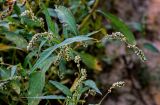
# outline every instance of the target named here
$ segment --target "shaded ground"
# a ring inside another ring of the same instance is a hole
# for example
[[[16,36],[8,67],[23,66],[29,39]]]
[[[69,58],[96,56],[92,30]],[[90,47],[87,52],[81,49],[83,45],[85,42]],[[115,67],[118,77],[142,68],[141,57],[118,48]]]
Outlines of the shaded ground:
[[[111,67],[107,65],[105,71],[102,72],[99,77],[99,81],[102,81],[103,87],[104,85],[103,89],[106,89],[106,86],[111,84],[117,81],[123,80],[126,82],[126,86],[113,92],[111,95],[109,95],[103,105],[160,105],[160,90],[159,86],[160,80],[160,55],[159,53],[155,53],[144,48],[143,47],[143,43],[148,42],[153,43],[157,48],[160,52],[160,18],[160,0],[111,0],[107,0],[106,5],[107,5],[106,9],[111,11],[123,20],[129,25],[131,26],[134,31],[136,37],[138,41],[138,46],[143,49],[149,61],[145,62],[140,62],[135,55],[128,54],[128,51],[126,54],[126,50],[124,45],[122,44],[116,45],[118,44],[108,44],[106,47],[106,55],[109,56],[116,56],[112,63],[113,63]]]

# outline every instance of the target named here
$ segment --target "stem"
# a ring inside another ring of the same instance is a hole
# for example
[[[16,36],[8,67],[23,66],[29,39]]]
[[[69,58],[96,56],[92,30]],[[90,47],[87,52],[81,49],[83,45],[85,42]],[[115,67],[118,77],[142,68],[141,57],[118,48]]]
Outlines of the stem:
[[[92,9],[90,10],[88,15],[84,18],[82,22],[79,26],[79,29],[81,29],[86,23],[90,17],[96,9],[98,5],[99,1],[100,0],[96,0],[94,4]]]
[[[101,105],[101,104],[108,95],[110,92],[108,91],[100,101],[97,105]]]
[[[13,65],[5,63],[0,63],[0,65],[10,66],[14,66]]]

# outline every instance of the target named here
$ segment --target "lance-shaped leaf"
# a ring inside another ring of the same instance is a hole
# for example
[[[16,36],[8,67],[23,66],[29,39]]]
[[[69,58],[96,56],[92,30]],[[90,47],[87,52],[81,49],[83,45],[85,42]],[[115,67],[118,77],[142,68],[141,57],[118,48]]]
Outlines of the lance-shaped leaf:
[[[143,47],[153,52],[159,53],[158,47],[157,49],[156,46],[151,43],[144,43],[143,45],[145,46]]]
[[[85,85],[93,89],[98,93],[102,95],[102,94],[98,88],[97,87],[94,81],[92,80],[86,80],[84,83]]]
[[[13,67],[12,65],[11,72],[11,78],[16,74],[17,66],[18,65],[14,65]]]
[[[58,18],[59,18],[61,23],[64,23],[62,24],[66,26],[67,25],[72,33],[75,35],[78,35],[78,32],[75,19],[73,15],[70,10],[63,6],[56,6],[56,9],[55,10],[58,16]]]
[[[106,19],[110,20],[111,23],[114,28],[118,31],[122,32],[125,36],[127,38],[127,42],[133,45],[137,44],[136,43],[135,38],[133,34],[125,23],[121,20],[112,14],[107,12],[104,12],[99,10],[98,12],[99,12],[105,16],[106,18]]]
[[[58,33],[55,27],[56,27],[50,16],[50,15],[45,5],[43,3],[42,5],[44,14],[45,14],[46,21],[47,23],[48,29],[56,35],[58,34]]]
[[[28,44],[26,40],[20,35],[17,34],[13,32],[5,32],[6,36],[6,38],[10,41],[11,41],[15,44],[17,44],[15,45],[19,48],[26,48]]]
[[[49,69],[53,62],[57,60],[56,58],[58,58],[56,56],[52,56],[50,57],[43,62],[42,63],[39,67],[43,72],[45,72]]]
[[[66,97],[58,95],[46,95],[48,96],[44,96],[32,97],[28,97],[26,98],[37,99],[66,99]]]
[[[51,81],[50,79],[50,83],[60,90],[67,96],[72,96],[72,94],[68,87],[67,87],[64,85],[56,81]]]
[[[99,71],[103,70],[102,69],[101,65],[99,64],[99,60],[95,57],[87,53],[80,53],[80,55],[82,59],[82,61],[88,68],[93,69]]]
[[[42,93],[42,91],[44,87],[45,81],[45,73],[43,72],[35,72],[30,75],[29,86],[28,97],[36,97],[41,95]],[[41,99],[33,99],[29,98],[28,101],[28,105],[38,105],[40,100]]]

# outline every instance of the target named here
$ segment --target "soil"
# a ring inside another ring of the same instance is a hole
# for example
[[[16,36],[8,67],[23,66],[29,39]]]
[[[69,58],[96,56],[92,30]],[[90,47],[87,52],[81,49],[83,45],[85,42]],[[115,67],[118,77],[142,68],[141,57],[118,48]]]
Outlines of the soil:
[[[106,52],[107,56],[116,56],[111,67],[106,66],[106,69],[99,74],[98,80],[102,82],[102,86],[103,86],[102,90],[108,90],[106,89],[110,88],[105,86],[110,86],[115,82],[120,81],[124,81],[126,82],[126,86],[119,89],[114,90],[105,100],[103,104],[104,105],[160,105],[160,87],[159,89],[160,81],[160,54],[158,53],[154,53],[142,47],[145,42],[149,42],[156,46],[156,47],[160,52],[160,0],[107,0],[106,5],[106,9],[110,11],[119,17],[129,25],[134,23],[138,23],[143,24],[144,28],[143,32],[138,31],[133,26],[132,29],[137,39],[137,43],[140,48],[144,51],[146,56],[147,56],[148,61],[144,62],[142,62],[133,54],[129,54],[126,51],[125,45],[109,44],[106,47]],[[114,48],[116,49],[111,49]]]

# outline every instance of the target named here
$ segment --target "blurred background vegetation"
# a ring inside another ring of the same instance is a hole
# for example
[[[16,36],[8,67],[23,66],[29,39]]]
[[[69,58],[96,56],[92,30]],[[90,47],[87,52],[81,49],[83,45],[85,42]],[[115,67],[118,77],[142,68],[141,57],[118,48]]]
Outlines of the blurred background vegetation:
[[[125,81],[126,85],[119,89],[115,90],[104,100],[103,105],[160,105],[160,65],[159,67],[160,61],[160,21],[159,17],[160,9],[160,0],[33,0],[35,1],[30,0],[0,0],[0,17],[1,15],[0,24],[0,82],[5,84],[5,86],[0,86],[0,105],[25,105],[27,102],[27,98],[30,82],[36,82],[36,78],[40,78],[41,75],[31,75],[35,78],[31,80],[31,76],[28,76],[28,72],[36,62],[41,52],[52,45],[52,40],[46,43],[46,37],[39,39],[31,51],[27,51],[28,44],[34,34],[43,32],[48,30],[48,19],[46,19],[46,13],[40,3],[44,3],[52,20],[56,23],[56,29],[61,36],[61,40],[73,36],[65,36],[66,31],[69,35],[73,35],[64,29],[65,25],[59,24],[62,22],[57,19],[57,15],[55,12],[55,5],[62,5],[70,9],[75,18],[80,35],[84,35],[87,33],[93,32],[97,30],[101,30],[101,32],[96,33],[93,37],[97,39],[102,39],[104,35],[119,31],[121,29],[115,29],[111,23],[112,19],[108,20],[97,12],[98,9],[112,14],[127,24],[129,28],[134,34],[138,47],[143,50],[146,57],[147,57],[147,61],[143,62],[131,51],[127,49],[125,45],[119,41],[111,40],[107,41],[104,45],[91,42],[87,43],[83,43],[83,45],[87,44],[87,48],[79,47],[77,51],[81,53],[83,63],[80,65],[87,68],[87,78],[94,80],[102,93],[105,94],[112,84],[118,81]],[[68,63],[64,61],[59,68],[52,64],[48,71],[46,69],[45,82],[46,80],[44,88],[40,88],[42,84],[38,84],[37,90],[43,90],[42,95],[51,94],[59,94],[61,93],[47,82],[50,80],[60,81],[67,86],[71,86],[71,85],[76,77],[75,73],[76,65],[72,60]],[[102,96],[98,94],[94,96],[90,95],[86,98],[86,105],[90,103],[98,103]],[[21,15],[25,10],[29,10],[30,8],[38,19],[34,21],[28,17],[22,17]],[[39,105],[59,105],[61,101],[57,100],[41,100]],[[41,17],[44,21],[44,27],[42,27],[43,23],[38,20]],[[16,1],[16,4],[12,7],[12,3]],[[8,8],[11,13],[7,12]],[[6,17],[2,18],[5,13]],[[81,96],[85,98],[85,95]]]

